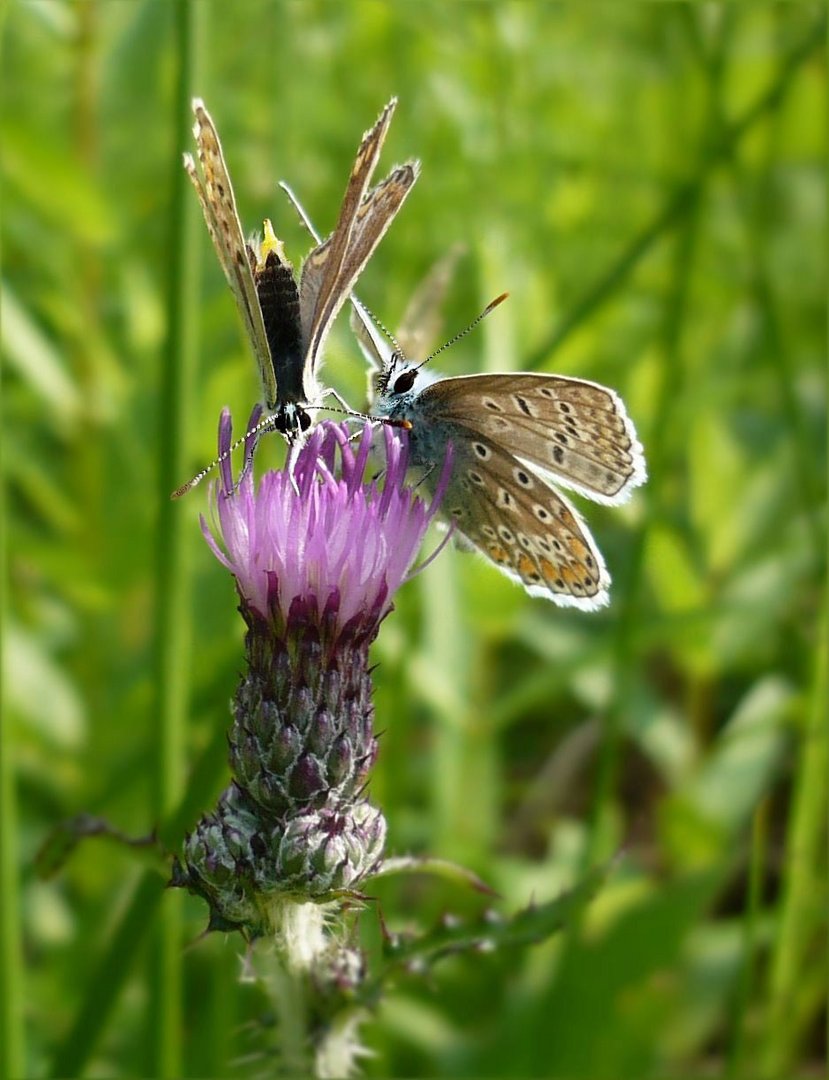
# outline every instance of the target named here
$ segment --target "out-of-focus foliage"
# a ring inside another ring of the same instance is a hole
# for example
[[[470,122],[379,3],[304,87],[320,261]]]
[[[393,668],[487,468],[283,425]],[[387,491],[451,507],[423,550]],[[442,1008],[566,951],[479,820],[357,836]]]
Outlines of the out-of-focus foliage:
[[[586,615],[530,599],[476,558],[448,550],[404,591],[376,646],[378,727],[385,730],[371,793],[390,821],[390,849],[458,860],[498,889],[505,911],[553,898],[593,865],[623,853],[598,896],[566,934],[541,947],[450,957],[427,978],[403,973],[367,1028],[370,1076],[805,1076],[824,1053],[826,871],[819,820],[825,795],[824,583],[826,100],[822,4],[320,2],[200,3],[196,85],[219,125],[246,230],[270,216],[297,263],[308,243],[275,182],[289,179],[322,231],[332,227],[357,140],[392,93],[400,97],[383,164],[420,156],[424,174],[360,282],[360,297],[392,326],[428,267],[458,241],[467,247],[445,307],[447,336],[505,289],[511,300],[441,360],[450,372],[534,368],[587,377],[617,387],[637,423],[651,478],[624,509],[584,508],[615,580],[610,609]],[[94,988],[93,974],[145,871],[132,852],[101,838],[82,842],[57,878],[38,880],[34,854],[57,822],[85,811],[130,834],[144,835],[161,819],[153,778],[155,561],[158,556],[160,399],[169,292],[171,179],[180,157],[172,100],[179,62],[173,4],[32,0],[7,6],[2,58],[2,333],[10,594],[3,662],[17,779],[28,1075],[45,1075]],[[200,538],[201,488],[181,503],[192,575],[188,759],[194,770],[188,826],[226,783],[222,738],[242,649],[233,587]],[[186,904],[182,1034],[184,1075],[238,1075],[267,1018],[258,989],[238,983],[238,937],[198,939],[207,912],[193,897]],[[258,387],[227,289],[200,223],[189,258],[203,266],[198,383],[187,406],[191,471],[211,457],[219,408],[247,415]],[[121,988],[87,1069],[95,1075],[146,1075],[152,972],[140,944],[124,952]],[[474,920],[490,901],[448,880],[379,882],[383,918],[393,930],[432,924],[446,911]],[[325,379],[358,406],[366,376],[344,317],[330,341]],[[368,952],[379,950],[378,921],[364,918]],[[275,438],[262,447],[262,461],[281,453]]]

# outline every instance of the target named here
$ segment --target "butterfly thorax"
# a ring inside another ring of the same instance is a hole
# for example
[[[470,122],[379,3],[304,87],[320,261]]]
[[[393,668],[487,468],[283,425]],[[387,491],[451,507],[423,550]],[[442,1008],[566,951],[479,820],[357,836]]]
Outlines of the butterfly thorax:
[[[440,381],[441,376],[405,358],[401,352],[396,351],[383,371],[376,376],[375,385],[377,395],[373,408],[375,415],[397,421],[408,421],[411,425],[409,432],[410,463],[415,467],[424,466],[431,468],[437,461],[442,463],[446,447],[447,434],[439,416],[432,415],[429,405],[429,394],[423,394],[427,389]]]

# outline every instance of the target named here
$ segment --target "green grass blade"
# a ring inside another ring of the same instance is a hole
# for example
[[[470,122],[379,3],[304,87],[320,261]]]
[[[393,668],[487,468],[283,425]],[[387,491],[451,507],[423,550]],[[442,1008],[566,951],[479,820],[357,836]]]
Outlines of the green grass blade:
[[[190,579],[187,551],[188,541],[180,508],[168,497],[184,473],[188,412],[195,372],[195,329],[197,322],[197,277],[194,257],[196,216],[186,175],[177,152],[171,159],[171,202],[168,228],[170,260],[166,302],[169,329],[164,353],[161,398],[157,493],[159,519],[156,573],[156,654],[157,704],[155,743],[154,819],[164,821],[181,799],[184,783],[184,751],[189,692],[188,686],[190,631]],[[182,1075],[182,995],[181,896],[173,894],[162,907],[152,958],[148,1040],[150,1073],[161,1078]],[[174,11],[174,34],[179,65],[177,85],[171,106],[176,147],[185,147],[191,122],[190,100],[193,92],[196,45],[196,15],[199,5],[182,0]]]
[[[106,949],[90,975],[82,1006],[68,1035],[60,1047],[54,1060],[50,1075],[57,1077],[77,1076],[83,1069],[120,996],[121,991],[131,975],[136,954],[156,913],[165,889],[163,881],[155,872],[147,871],[140,879],[130,904],[114,932]]]
[[[18,823],[16,782],[13,769],[15,761],[9,712],[5,707],[3,672],[0,664],[0,959],[0,1076],[22,1076],[25,1071],[25,1041],[23,1018],[24,975],[22,961],[17,833]],[[4,437],[0,431],[0,657],[2,657],[8,621],[7,592],[9,582],[6,525],[6,482]],[[4,42],[3,34],[5,19],[9,6],[7,1],[0,4],[0,51]],[[0,400],[2,400],[2,382],[0,382]]]
[[[147,871],[140,880],[132,900],[118,923],[89,976],[89,989],[84,998],[83,1005],[71,1029],[57,1050],[51,1074],[57,1076],[76,1075],[89,1059],[108,1021],[110,1015],[133,969],[140,943],[145,939],[163,896],[166,904],[172,898],[165,893],[161,880],[155,871]],[[160,831],[164,835],[179,838],[192,823],[215,789],[216,776],[226,766],[227,746],[225,729],[217,727],[212,739],[193,769],[188,786],[181,803],[165,822]]]
[[[573,307],[549,338],[527,357],[526,368],[530,370],[543,366],[571,335],[612,297],[657,241],[673,229],[692,209],[709,172],[731,156],[744,136],[769,112],[777,108],[800,65],[814,50],[825,43],[825,25],[823,19],[815,28],[783,61],[777,78],[737,120],[725,128],[722,138],[711,147],[700,173],[678,188],[654,217],[631,241],[618,258]]]
[[[815,949],[822,950],[824,973],[826,965],[827,861],[826,778],[829,773],[829,736],[826,725],[826,704],[829,693],[829,603],[825,602],[816,642],[814,675],[803,727],[800,733],[793,799],[785,848],[784,890],[779,916],[780,929],[775,942],[770,971],[769,1006],[761,1075],[769,1080],[791,1074],[804,1033],[817,1018],[822,1005],[800,985],[804,970]]]
[[[732,1039],[729,1054],[727,1073],[728,1080],[737,1077],[750,1077],[753,1067],[751,1055],[746,1053],[750,1038],[749,1019],[752,996],[757,984],[756,957],[759,918],[762,910],[762,892],[764,881],[768,840],[769,804],[767,799],[757,807],[753,816],[748,887],[748,902],[743,921],[743,953],[732,1022]]]

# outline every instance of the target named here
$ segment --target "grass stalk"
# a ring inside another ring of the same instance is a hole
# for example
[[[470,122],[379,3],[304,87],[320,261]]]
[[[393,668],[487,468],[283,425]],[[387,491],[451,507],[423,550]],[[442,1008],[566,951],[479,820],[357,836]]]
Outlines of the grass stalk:
[[[826,728],[825,713],[829,682],[829,597],[825,597],[820,628],[817,634],[813,680],[800,737],[782,875],[784,885],[779,914],[779,928],[770,965],[768,1010],[760,1074],[767,1080],[793,1075],[796,1052],[807,1025],[817,1017],[822,1001],[809,995],[804,1005],[801,979],[814,949],[823,949],[825,966],[827,894],[826,880],[827,864],[826,777],[829,772],[829,735]]]
[[[824,498],[824,474],[821,461],[815,459],[810,432],[797,395],[797,373],[790,343],[786,340],[779,313],[780,303],[775,293],[771,269],[773,263],[771,227],[769,207],[774,205],[773,174],[775,158],[783,134],[779,110],[768,127],[764,167],[760,170],[753,198],[745,201],[744,222],[747,247],[750,253],[751,281],[758,311],[762,312],[763,324],[764,357],[774,374],[781,411],[791,443],[793,485],[799,498],[804,519],[809,527],[816,561],[821,565],[826,551],[821,520],[821,510]],[[748,171],[734,162],[735,180],[741,192],[747,190],[749,183]]]
[[[25,1036],[23,1020],[24,973],[22,959],[20,878],[17,839],[18,831],[17,792],[14,770],[13,734],[8,710],[5,706],[4,665],[0,664],[0,1077],[25,1075]],[[4,428],[0,433],[0,659],[4,654],[8,623],[8,607],[7,600],[9,584],[6,521],[6,486]],[[10,4],[4,0],[0,4],[0,56],[4,42],[3,31]],[[2,365],[0,365],[0,400],[2,400]],[[3,253],[0,246],[0,267]],[[0,198],[0,213],[3,204]]]
[[[88,1061],[130,975],[140,945],[146,938],[162,898],[170,899],[157,872],[151,870],[144,873],[137,885],[132,899],[91,971],[83,1004],[70,1030],[56,1052],[51,1074],[55,1076],[76,1076]],[[198,808],[203,806],[214,790],[216,774],[226,766],[227,747],[225,729],[217,727],[213,738],[191,773],[190,781],[178,807],[165,821],[160,831],[164,835],[179,837],[198,815]]]
[[[56,1053],[49,1075],[57,1077],[77,1076],[84,1068],[90,1057],[99,1036],[106,1024],[132,971],[134,960],[154,918],[164,892],[164,883],[155,871],[146,871],[138,882],[132,899],[113,934],[107,949],[91,972],[81,1008],[70,1031]]]
[[[576,303],[548,339],[526,358],[526,369],[531,370],[544,366],[550,358],[579,327],[611,298],[659,239],[674,229],[693,208],[711,171],[732,156],[743,138],[768,112],[777,108],[801,63],[817,49],[825,44],[826,32],[825,21],[821,18],[811,32],[785,58],[775,80],[733,123],[725,126],[721,138],[712,143],[698,172],[689,180],[677,188],[651,220],[633,237],[620,255]]]
[[[608,712],[599,754],[596,786],[591,810],[590,837],[586,854],[588,867],[611,854],[603,849],[603,819],[613,800],[620,768],[623,710],[631,699],[638,621],[637,598],[648,531],[643,527],[636,536],[623,587],[618,596],[619,613],[614,636],[613,669],[615,700]],[[700,209],[706,175],[706,157],[702,153],[698,175],[687,190],[688,211],[684,216],[682,229],[676,240],[672,286],[666,300],[663,332],[664,372],[677,373],[671,378],[663,377],[653,414],[655,418],[652,430],[644,435],[649,471],[660,474],[673,415],[673,403],[681,399],[682,359],[681,350],[694,264]],[[716,54],[709,67],[709,86],[705,132],[716,129],[720,112],[721,90],[730,26],[727,22],[717,44]]]
[[[769,800],[763,800],[755,810],[752,822],[747,903],[743,920],[742,961],[737,986],[734,1010],[731,1023],[732,1033],[725,1080],[735,1080],[739,1077],[750,1077],[753,1066],[746,1059],[749,1031],[748,1027],[749,1009],[757,982],[756,961],[758,926],[762,905],[762,895],[765,876],[770,812]]]
[[[197,305],[197,283],[194,240],[196,219],[185,172],[177,153],[171,157],[171,199],[168,225],[170,264],[166,293],[168,327],[160,389],[160,417],[157,501],[159,507],[155,620],[157,705],[154,738],[154,819],[163,822],[182,797],[184,778],[184,748],[189,690],[190,593],[186,538],[180,508],[168,497],[184,472],[188,425],[188,404],[194,382]],[[170,893],[161,909],[152,956],[148,1040],[150,1074],[160,1078],[182,1075],[182,999],[181,896]],[[180,67],[171,106],[175,146],[185,146],[191,122],[190,100],[193,90],[197,5],[189,0],[178,0],[173,11],[173,34]]]

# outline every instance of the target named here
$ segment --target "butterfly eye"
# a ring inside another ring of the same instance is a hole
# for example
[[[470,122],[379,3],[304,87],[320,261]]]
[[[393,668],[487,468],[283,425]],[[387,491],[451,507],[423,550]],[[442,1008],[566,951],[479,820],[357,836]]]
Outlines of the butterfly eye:
[[[414,384],[417,374],[417,370],[411,370],[404,373],[395,380],[393,388],[393,392],[397,394],[409,392]]]

